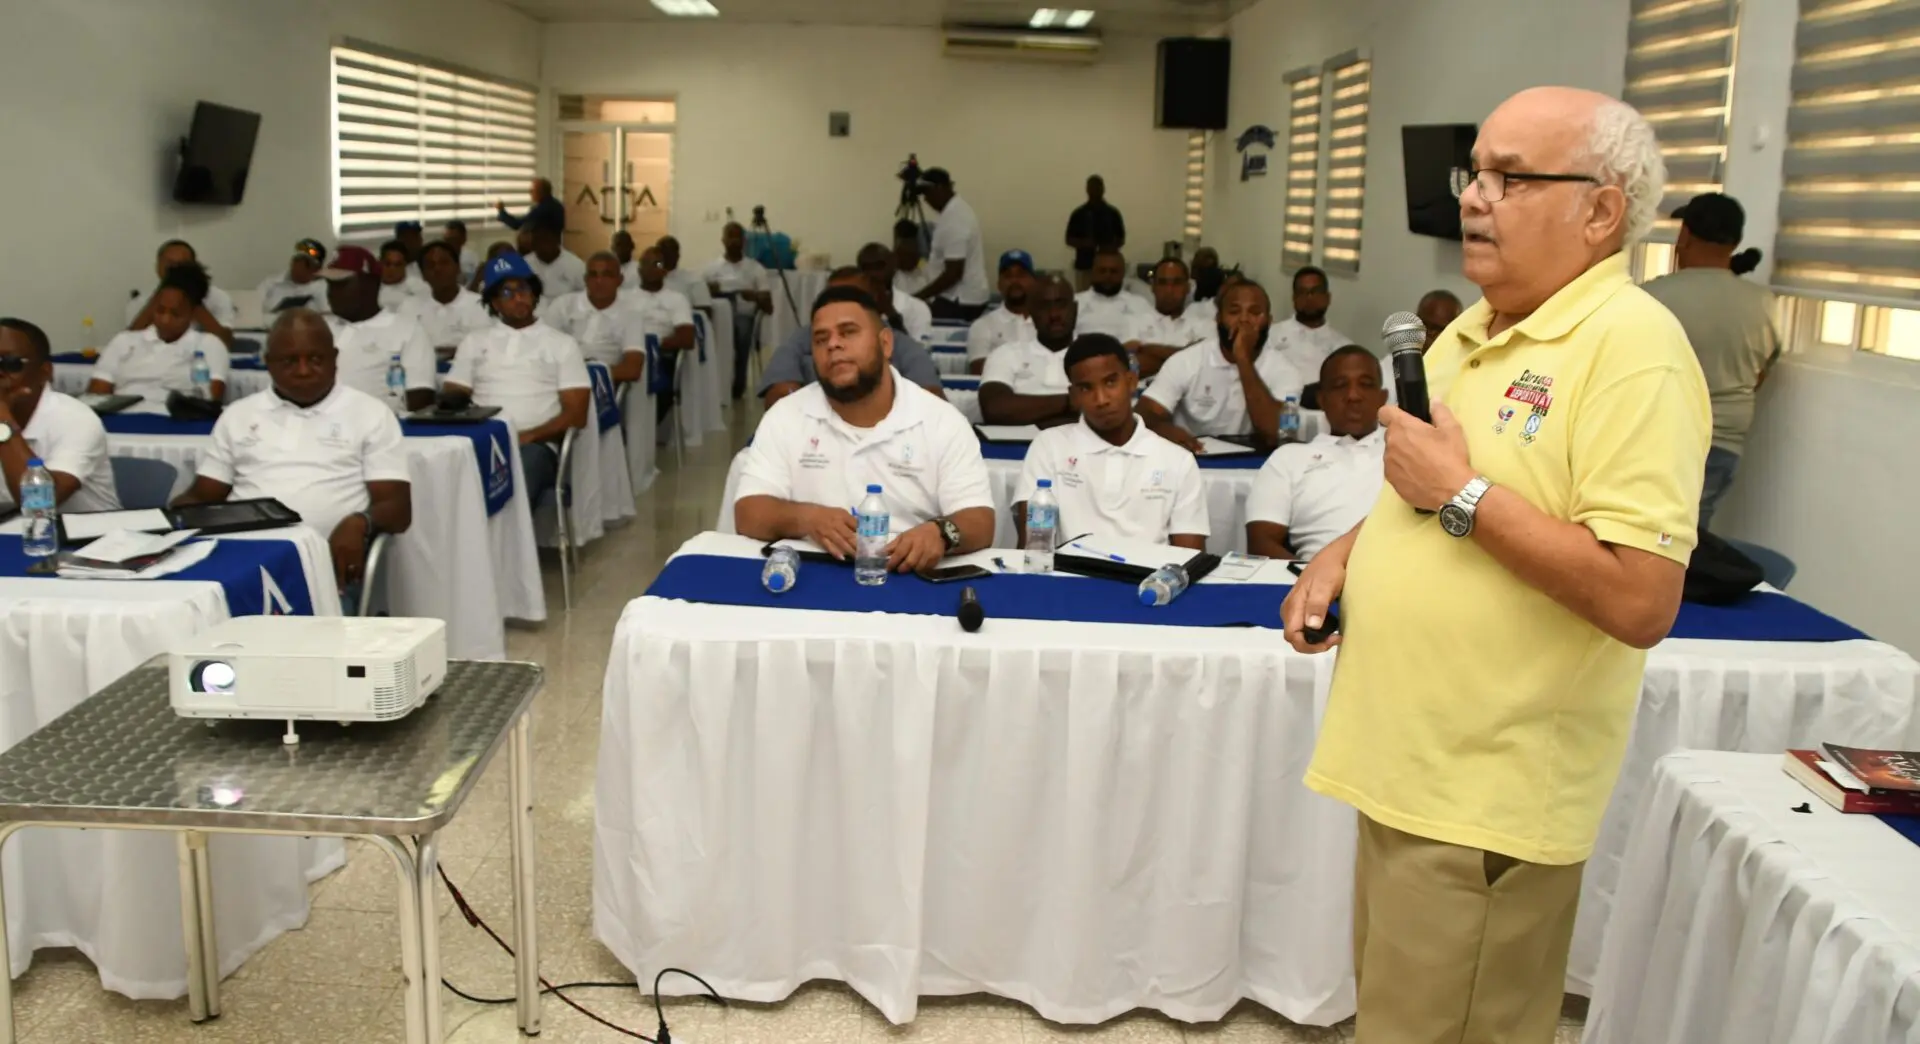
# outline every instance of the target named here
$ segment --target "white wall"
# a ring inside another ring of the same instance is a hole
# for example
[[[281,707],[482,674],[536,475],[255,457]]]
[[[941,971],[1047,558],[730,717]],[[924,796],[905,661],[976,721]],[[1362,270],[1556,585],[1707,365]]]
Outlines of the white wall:
[[[329,46],[339,37],[352,37],[537,84],[540,25],[492,0],[11,0],[8,32],[0,35],[0,126],[5,128],[5,161],[0,163],[0,195],[9,200],[11,246],[0,263],[0,313],[20,315],[47,329],[58,351],[81,347],[83,316],[96,318],[99,342],[120,326],[130,288],[151,286],[154,249],[163,239],[181,237],[193,243],[221,287],[249,287],[286,264],[293,242],[309,235],[330,242]],[[263,118],[246,200],[235,208],[183,207],[170,202],[177,139],[186,133],[195,102],[202,99],[260,112]]]
[[[945,166],[981,217],[990,266],[998,251],[1018,247],[1031,251],[1041,265],[1067,266],[1064,230],[1069,211],[1084,200],[1084,177],[1099,172],[1129,225],[1130,257],[1158,256],[1162,240],[1179,238],[1186,132],[1153,129],[1154,49],[1149,39],[1110,40],[1100,62],[1089,66],[950,59],[943,56],[937,30],[799,26],[740,26],[714,22],[547,26],[545,37],[545,84],[556,91],[678,98],[673,227],[693,261],[717,255],[723,209],[731,206],[743,221],[755,204],[766,204],[772,226],[799,239],[805,252],[829,251],[837,264],[849,263],[862,242],[888,240],[900,187],[893,174],[911,152],[926,166]],[[851,112],[852,136],[838,140],[827,136],[829,111]]]

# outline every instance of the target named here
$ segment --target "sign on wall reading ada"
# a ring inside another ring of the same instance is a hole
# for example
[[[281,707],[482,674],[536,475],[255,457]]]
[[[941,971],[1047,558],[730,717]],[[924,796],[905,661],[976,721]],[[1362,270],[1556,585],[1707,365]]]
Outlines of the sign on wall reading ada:
[[[1276,145],[1277,136],[1272,129],[1264,125],[1252,125],[1237,138],[1236,146],[1242,157],[1241,181],[1247,181],[1254,177],[1264,177],[1268,172],[1269,151]]]

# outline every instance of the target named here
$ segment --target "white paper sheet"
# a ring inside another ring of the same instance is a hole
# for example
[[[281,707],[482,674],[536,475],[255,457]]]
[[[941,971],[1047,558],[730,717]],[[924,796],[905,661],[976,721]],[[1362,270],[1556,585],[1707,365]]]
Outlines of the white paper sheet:
[[[1211,436],[1202,436],[1198,439],[1202,447],[1199,456],[1249,455],[1257,452],[1246,446],[1230,442]]]
[[[987,440],[993,442],[1031,442],[1039,437],[1041,430],[1037,425],[977,425],[977,431]]]
[[[109,533],[124,530],[163,532],[173,529],[173,525],[165,512],[159,509],[144,509],[68,514],[64,516],[64,531],[69,540],[86,540],[104,536]]]
[[[162,553],[191,539],[199,532],[195,529],[185,529],[163,534],[155,534],[126,530],[117,530],[95,540],[78,553],[82,557],[98,562],[124,563],[132,560]]]
[[[108,567],[98,568],[62,564],[58,571],[59,576],[69,579],[126,580],[155,580],[184,570],[209,557],[217,543],[216,539],[207,539],[190,543],[177,548],[158,561],[138,571]]]
[[[1117,562],[1154,568],[1167,563],[1184,564],[1200,553],[1189,549],[1138,541],[1090,536],[1069,543],[1058,550],[1062,553],[1109,559]]]
[[[1253,579],[1270,560],[1267,556],[1248,555],[1237,552],[1230,552],[1222,558],[1221,564],[1208,575],[1208,579],[1235,582],[1245,582]]]

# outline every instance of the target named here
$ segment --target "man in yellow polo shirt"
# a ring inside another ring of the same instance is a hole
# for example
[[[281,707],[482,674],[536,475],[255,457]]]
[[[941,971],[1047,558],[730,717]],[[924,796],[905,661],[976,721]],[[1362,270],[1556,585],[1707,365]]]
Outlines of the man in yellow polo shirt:
[[[1701,370],[1676,319],[1630,281],[1625,252],[1654,222],[1665,174],[1654,133],[1633,109],[1605,95],[1565,88],[1535,88],[1512,97],[1486,120],[1473,151],[1474,176],[1461,196],[1465,273],[1485,294],[1437,339],[1426,356],[1433,424],[1387,406],[1386,486],[1366,521],[1316,556],[1283,607],[1289,641],[1304,652],[1343,645],[1307,786],[1360,810],[1354,909],[1359,1044],[1549,1044],[1555,1036],[1580,880],[1627,743],[1647,649],[1665,636],[1678,612],[1710,436],[1710,406]],[[1344,633],[1318,645],[1305,638],[1338,596]]]

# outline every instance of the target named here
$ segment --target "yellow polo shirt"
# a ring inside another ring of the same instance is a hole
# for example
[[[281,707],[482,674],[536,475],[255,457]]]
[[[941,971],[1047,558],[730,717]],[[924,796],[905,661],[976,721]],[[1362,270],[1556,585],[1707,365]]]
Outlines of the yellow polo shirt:
[[[1589,856],[1628,740],[1646,655],[1613,639],[1505,570],[1473,540],[1448,537],[1433,515],[1417,515],[1388,484],[1368,517],[1352,553],[1342,604],[1344,637],[1307,786],[1402,832],[1545,864],[1576,864]],[[1672,314],[1631,282],[1624,253],[1592,267],[1516,326],[1488,339],[1491,308],[1482,299],[1440,335],[1425,360],[1432,397],[1447,404],[1463,425],[1474,469],[1554,517],[1587,526],[1600,540],[1686,562],[1693,548],[1711,416],[1707,387],[1683,330]]]

